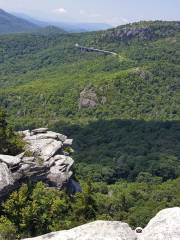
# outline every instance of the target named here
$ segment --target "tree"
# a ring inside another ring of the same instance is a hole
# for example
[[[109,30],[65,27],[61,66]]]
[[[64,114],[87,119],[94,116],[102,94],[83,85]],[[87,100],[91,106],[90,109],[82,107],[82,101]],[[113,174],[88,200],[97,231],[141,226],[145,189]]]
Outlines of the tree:
[[[73,206],[72,206],[74,213],[75,221],[82,223],[84,223],[90,220],[94,220],[96,219],[96,215],[97,207],[96,201],[94,197],[94,193],[92,184],[90,180],[88,182],[84,184],[82,193],[77,193],[75,197],[74,198]]]
[[[10,240],[15,239],[16,234],[17,232],[16,233],[16,228],[14,224],[8,219],[5,217],[1,216],[0,219],[0,239],[3,240]]]
[[[13,132],[12,128],[10,127],[9,126],[6,120],[6,114],[0,107],[0,153],[3,154],[10,154],[14,155],[18,153],[23,149],[24,145],[24,144],[21,138]]]

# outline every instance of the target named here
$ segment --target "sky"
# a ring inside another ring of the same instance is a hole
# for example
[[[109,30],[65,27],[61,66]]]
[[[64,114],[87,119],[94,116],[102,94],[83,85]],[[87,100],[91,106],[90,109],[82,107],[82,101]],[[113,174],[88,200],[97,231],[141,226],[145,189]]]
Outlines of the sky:
[[[74,22],[100,22],[107,23],[114,26],[125,24],[131,22],[143,20],[180,20],[180,0],[0,0],[0,8],[1,8],[12,13],[23,13],[30,16],[40,20],[53,21],[59,22],[63,21]]]

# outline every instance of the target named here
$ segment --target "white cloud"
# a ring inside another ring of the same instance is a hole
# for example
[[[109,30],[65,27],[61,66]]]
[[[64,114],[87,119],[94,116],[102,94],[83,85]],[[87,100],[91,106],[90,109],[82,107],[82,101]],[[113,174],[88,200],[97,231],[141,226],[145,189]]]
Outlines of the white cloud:
[[[66,14],[67,12],[68,11],[64,8],[63,7],[59,8],[52,11],[59,14]]]
[[[91,13],[86,11],[82,9],[79,11],[80,15],[86,16],[90,18],[96,18],[101,17],[101,15],[97,13]]]

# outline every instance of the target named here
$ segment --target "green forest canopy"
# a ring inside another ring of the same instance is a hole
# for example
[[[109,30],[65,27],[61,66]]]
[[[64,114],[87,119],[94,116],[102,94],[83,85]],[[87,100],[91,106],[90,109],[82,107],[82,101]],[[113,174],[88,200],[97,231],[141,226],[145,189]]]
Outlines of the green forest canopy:
[[[55,32],[50,34],[27,34],[0,36],[0,105],[6,109],[10,123],[14,124],[16,130],[46,126],[74,138],[74,146],[75,152],[73,157],[76,161],[75,175],[81,182],[85,191],[71,198],[64,193],[46,189],[44,185],[39,183],[34,187],[25,185],[18,192],[14,192],[1,207],[1,213],[0,226],[9,233],[9,228],[19,236],[32,236],[56,230],[67,229],[80,224],[97,219],[123,220],[135,227],[139,225],[144,226],[151,217],[162,208],[180,205],[179,183],[180,171],[180,137],[179,133],[180,125],[179,103],[180,57],[180,22],[155,22],[143,22],[119,27],[115,29],[100,32],[76,34],[59,34]],[[0,130],[4,135],[1,141],[0,152],[11,154],[17,152],[23,146],[6,124],[4,113],[0,113]],[[79,107],[80,94],[84,89],[91,90],[95,94],[96,104],[94,108]],[[73,45],[78,42],[84,46],[91,46],[116,52],[119,56],[106,56],[93,53],[81,52]],[[40,202],[38,197],[44,194],[44,198]],[[87,175],[90,180],[87,184]],[[15,209],[19,209],[18,215]],[[76,219],[77,213],[80,218]]]

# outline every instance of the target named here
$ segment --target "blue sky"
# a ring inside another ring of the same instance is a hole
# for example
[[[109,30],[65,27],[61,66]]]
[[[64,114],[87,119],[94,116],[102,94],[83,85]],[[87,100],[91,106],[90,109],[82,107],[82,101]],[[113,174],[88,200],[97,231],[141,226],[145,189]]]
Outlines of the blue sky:
[[[11,12],[23,13],[43,20],[60,21],[93,22],[103,22],[108,23],[112,25],[118,25],[130,22],[142,20],[180,20],[180,0],[0,0],[0,8],[4,9]]]

